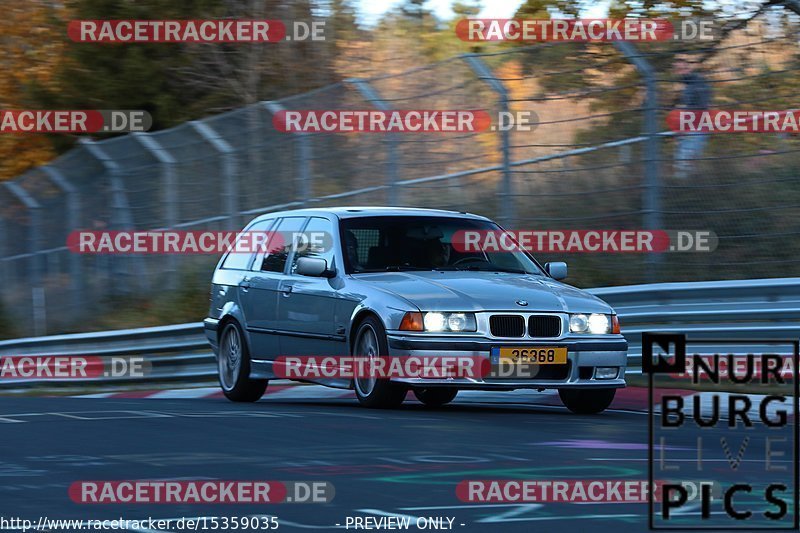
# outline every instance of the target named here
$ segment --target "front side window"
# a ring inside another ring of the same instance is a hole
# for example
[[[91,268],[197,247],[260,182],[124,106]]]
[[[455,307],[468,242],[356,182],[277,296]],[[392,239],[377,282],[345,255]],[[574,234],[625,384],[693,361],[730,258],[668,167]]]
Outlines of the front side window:
[[[334,261],[334,250],[332,245],[333,225],[329,220],[318,217],[312,217],[303,231],[302,238],[296,238],[294,245],[295,252],[293,258],[291,270],[292,275],[296,272],[297,262],[300,257],[308,257],[325,259],[329,269],[333,267]]]

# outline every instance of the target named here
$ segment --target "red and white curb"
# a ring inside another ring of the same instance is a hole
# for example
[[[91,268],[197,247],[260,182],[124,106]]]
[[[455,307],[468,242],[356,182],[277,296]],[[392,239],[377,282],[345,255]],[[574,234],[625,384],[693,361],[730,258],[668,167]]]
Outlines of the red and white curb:
[[[523,389],[510,391],[480,391],[462,390],[458,394],[454,404],[523,404],[553,406],[563,406],[556,390],[539,391]],[[338,389],[315,385],[297,384],[285,381],[270,384],[261,401],[300,400],[355,400],[355,393],[351,390]],[[79,398],[143,399],[224,399],[223,395],[218,386],[186,389],[115,392],[73,396]],[[719,400],[719,413],[722,418],[727,418],[729,392],[701,392],[679,389],[660,389],[654,392],[653,399],[656,411],[660,411],[661,397],[667,394],[684,397],[683,413],[689,415],[693,414],[693,401],[699,401],[701,406],[701,415],[709,418],[712,414],[712,397],[717,396]],[[610,409],[636,411],[643,412],[648,410],[649,397],[647,388],[639,387],[629,387],[618,390]],[[791,411],[791,397],[787,397],[786,403],[772,402],[767,406],[767,413],[770,418],[775,418],[780,409]],[[748,394],[751,404],[748,414],[753,420],[759,418],[759,406],[765,395]],[[408,394],[407,401],[416,401],[412,394]],[[693,395],[697,396],[697,400],[690,399]]]
[[[355,399],[355,392],[350,390],[331,388],[318,385],[270,384],[265,393],[263,400],[294,400]],[[80,398],[150,399],[213,399],[225,398],[219,387],[202,387],[204,388],[142,391],[112,392],[73,396]],[[496,402],[504,402],[547,403],[544,401],[552,399],[558,402],[557,390],[540,392],[526,390],[516,390],[499,392],[485,391],[459,391],[457,401],[475,403]],[[410,394],[409,399],[414,398]]]
[[[460,391],[454,403],[505,403],[562,406],[557,390],[538,391],[523,389],[511,391],[480,391],[464,390]],[[324,400],[355,399],[355,393],[351,390],[337,389],[316,385],[294,384],[290,382],[278,382],[269,384],[262,401],[294,400]],[[225,398],[218,386],[186,389],[112,392],[73,396],[80,398],[144,399],[220,399]],[[648,390],[637,386],[617,390],[616,396],[611,408],[625,410],[646,411],[648,403]],[[671,389],[664,389],[653,396],[657,406],[662,395],[667,393],[688,396],[692,395],[694,391]],[[685,402],[684,411],[691,413],[692,406],[691,402]],[[754,411],[757,415],[758,403],[753,396]],[[721,398],[721,404],[727,404],[726,398]],[[711,403],[703,397],[703,405]],[[702,397],[713,393],[700,393]],[[408,400],[414,400],[413,395],[409,395]]]

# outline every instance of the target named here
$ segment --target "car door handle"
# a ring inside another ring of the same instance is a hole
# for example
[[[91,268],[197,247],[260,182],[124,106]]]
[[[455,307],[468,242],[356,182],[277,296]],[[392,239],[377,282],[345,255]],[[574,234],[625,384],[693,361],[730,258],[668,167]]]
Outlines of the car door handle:
[[[251,287],[250,282],[250,278],[248,277],[244,277],[246,278],[243,278],[239,285],[241,288],[245,290],[245,291]]]
[[[281,288],[280,291],[284,297],[289,297],[293,290],[293,286],[289,285]]]

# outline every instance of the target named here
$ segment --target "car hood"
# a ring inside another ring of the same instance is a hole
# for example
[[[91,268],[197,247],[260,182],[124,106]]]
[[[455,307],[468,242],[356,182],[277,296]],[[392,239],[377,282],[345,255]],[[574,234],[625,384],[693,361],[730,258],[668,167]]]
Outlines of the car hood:
[[[584,291],[542,276],[506,273],[459,271],[427,271],[423,272],[398,272],[359,274],[354,277],[360,281],[403,298],[424,311],[501,311],[506,310],[531,311],[599,313],[611,313],[611,307],[600,299]],[[517,300],[528,302],[527,306],[517,305]]]

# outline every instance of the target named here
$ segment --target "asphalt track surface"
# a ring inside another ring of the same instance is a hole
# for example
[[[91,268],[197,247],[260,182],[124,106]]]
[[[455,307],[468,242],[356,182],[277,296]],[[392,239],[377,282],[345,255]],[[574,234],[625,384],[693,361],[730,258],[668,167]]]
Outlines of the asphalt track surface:
[[[167,400],[75,398],[0,398],[0,516],[88,519],[277,516],[281,530],[345,529],[347,517],[412,516],[454,518],[452,530],[459,531],[647,531],[648,505],[636,503],[488,503],[465,503],[456,498],[455,485],[465,479],[648,479],[648,426],[646,413],[612,409],[598,416],[575,416],[562,407],[521,403],[459,402],[434,410],[409,401],[398,410],[378,411],[359,407],[354,399],[266,399],[254,404],[235,404],[222,399]],[[71,501],[66,490],[74,481],[125,479],[307,480],[332,482],[337,492],[332,503],[256,505],[78,504]],[[671,438],[670,443],[677,450],[693,447],[698,431],[686,430]],[[723,463],[711,462],[709,475]],[[696,514],[699,505],[686,510]]]

